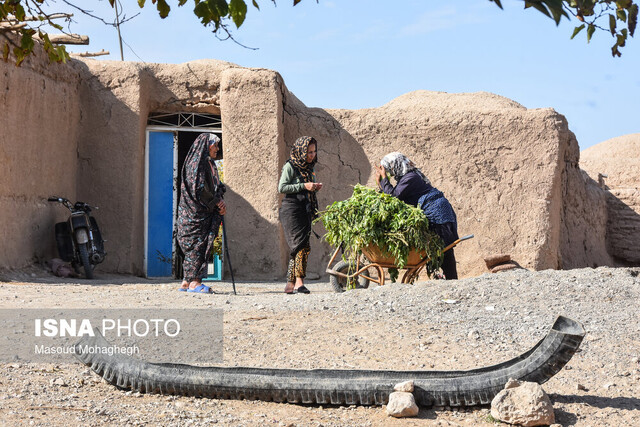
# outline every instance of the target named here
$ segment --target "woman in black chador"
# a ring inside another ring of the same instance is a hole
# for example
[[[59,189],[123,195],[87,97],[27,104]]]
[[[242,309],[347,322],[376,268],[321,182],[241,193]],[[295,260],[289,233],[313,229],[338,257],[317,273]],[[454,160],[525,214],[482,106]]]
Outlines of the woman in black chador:
[[[180,291],[184,291],[200,293],[211,293],[211,288],[202,284],[202,279],[207,276],[207,255],[211,254],[214,240],[217,236],[223,216],[226,212],[226,206],[223,197],[225,186],[220,180],[214,160],[220,148],[220,138],[213,133],[202,133],[196,138],[187,155],[181,173],[182,180],[177,222],[177,240],[184,254],[183,268],[184,274]]]

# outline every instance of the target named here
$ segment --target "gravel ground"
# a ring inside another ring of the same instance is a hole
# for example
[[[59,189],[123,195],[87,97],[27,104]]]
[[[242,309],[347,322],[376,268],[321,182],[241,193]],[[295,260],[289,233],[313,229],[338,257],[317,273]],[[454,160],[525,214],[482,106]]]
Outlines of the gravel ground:
[[[410,285],[394,284],[334,294],[328,281],[307,281],[311,295],[283,295],[284,282],[237,283],[238,295],[232,295],[230,282],[215,283],[215,295],[177,293],[178,282],[162,283],[131,277],[100,275],[90,286],[84,281],[61,280],[35,268],[29,271],[7,272],[0,276],[0,308],[140,308],[163,307],[222,308],[224,312],[224,365],[287,368],[390,369],[420,369],[453,370],[470,369],[505,361],[526,351],[545,335],[558,314],[564,315],[583,323],[587,333],[579,351],[565,368],[543,386],[553,402],[557,422],[564,426],[640,426],[640,322],[637,315],[640,292],[640,268],[606,268],[532,272],[521,269],[454,281],[429,281]],[[377,425],[492,425],[488,406],[458,410],[450,408],[422,408],[417,418],[398,420],[387,417],[382,407],[351,407],[280,404],[266,402],[201,399],[176,396],[146,395],[115,389],[80,364],[0,363],[0,420],[8,425],[201,425],[209,424],[257,426],[270,425],[354,426]]]

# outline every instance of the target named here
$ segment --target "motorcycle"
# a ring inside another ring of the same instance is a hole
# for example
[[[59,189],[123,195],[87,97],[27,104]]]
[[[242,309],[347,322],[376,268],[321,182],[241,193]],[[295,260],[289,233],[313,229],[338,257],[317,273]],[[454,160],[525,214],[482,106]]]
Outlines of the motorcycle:
[[[70,262],[76,272],[80,273],[80,265],[83,268],[87,279],[94,279],[93,267],[104,260],[106,253],[104,249],[104,243],[96,219],[90,214],[92,209],[90,205],[79,201],[73,204],[67,199],[61,197],[53,196],[48,198],[48,202],[59,202],[72,212],[67,221],[55,223],[55,234],[59,257],[66,262]]]

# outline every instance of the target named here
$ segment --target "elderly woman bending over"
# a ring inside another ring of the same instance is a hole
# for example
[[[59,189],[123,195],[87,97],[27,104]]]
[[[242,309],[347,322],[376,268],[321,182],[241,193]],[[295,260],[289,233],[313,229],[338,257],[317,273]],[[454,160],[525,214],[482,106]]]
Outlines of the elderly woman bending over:
[[[376,179],[379,186],[384,193],[394,196],[408,204],[422,209],[429,221],[429,228],[443,239],[445,247],[458,239],[456,215],[451,205],[442,192],[432,186],[429,180],[413,162],[400,152],[394,152],[385,156],[378,167]],[[447,280],[458,279],[454,250],[450,248],[444,255],[442,270]],[[394,177],[397,185],[392,186],[387,177],[387,173]]]

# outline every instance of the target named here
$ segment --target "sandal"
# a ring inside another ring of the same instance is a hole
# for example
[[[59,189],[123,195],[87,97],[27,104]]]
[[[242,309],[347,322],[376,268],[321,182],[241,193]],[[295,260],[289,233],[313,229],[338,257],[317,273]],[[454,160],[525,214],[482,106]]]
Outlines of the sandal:
[[[295,293],[310,294],[310,290],[303,285],[298,288],[294,289],[294,291]]]
[[[194,293],[206,293],[204,294],[212,293],[211,289],[207,286],[202,284],[193,289],[189,288],[187,291],[187,292]]]

